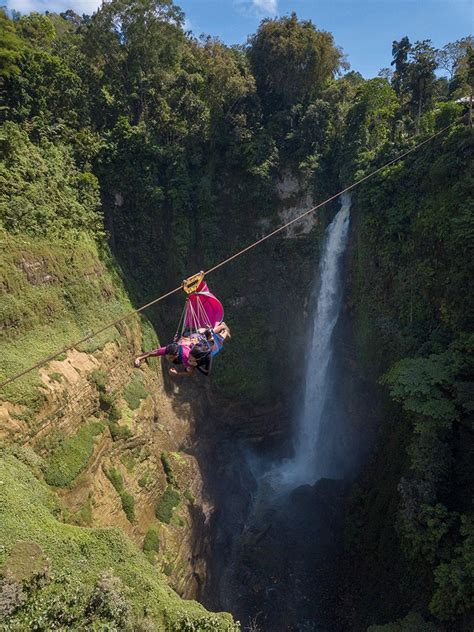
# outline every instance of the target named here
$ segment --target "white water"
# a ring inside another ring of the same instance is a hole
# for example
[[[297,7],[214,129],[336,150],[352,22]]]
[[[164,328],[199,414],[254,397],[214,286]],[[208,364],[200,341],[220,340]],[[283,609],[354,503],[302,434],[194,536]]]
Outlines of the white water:
[[[325,441],[324,412],[327,401],[330,376],[329,371],[333,352],[332,343],[333,332],[341,309],[343,289],[342,266],[342,257],[347,244],[351,201],[349,193],[341,196],[341,208],[326,231],[317,280],[314,290],[313,305],[314,313],[312,326],[308,336],[305,379],[301,408],[296,429],[293,458],[286,460],[268,473],[267,481],[275,491],[292,489],[300,485],[313,483],[323,476],[336,476],[334,472],[328,471],[327,463],[323,463],[322,452]]]

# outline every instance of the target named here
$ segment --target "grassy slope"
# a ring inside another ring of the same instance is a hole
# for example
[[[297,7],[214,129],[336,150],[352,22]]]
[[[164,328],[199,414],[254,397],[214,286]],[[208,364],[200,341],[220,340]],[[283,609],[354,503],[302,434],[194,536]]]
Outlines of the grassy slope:
[[[5,332],[2,336],[2,354],[0,360],[0,378],[4,379],[19,372],[115,318],[131,310],[131,305],[117,280],[117,274],[100,262],[97,244],[85,236],[75,240],[51,240],[27,237],[23,235],[13,236],[4,233],[0,235],[2,246],[0,261],[0,282],[6,289],[2,302],[0,317]],[[35,408],[39,405],[37,387],[39,383],[38,370],[2,389],[2,397],[12,402],[24,404]],[[80,346],[80,350],[90,352],[100,348],[107,342],[118,337],[118,329],[112,328]]]
[[[64,573],[82,585],[92,585],[104,569],[112,569],[128,589],[127,596],[137,614],[146,610],[155,618],[157,623],[171,629],[186,615],[192,620],[203,619],[202,623],[191,629],[209,629],[204,626],[213,624],[213,631],[231,629],[230,618],[225,615],[210,615],[196,602],[182,600],[166,585],[165,581],[150,564],[145,556],[117,529],[92,529],[77,527],[59,522],[54,515],[57,502],[55,497],[45,484],[36,479],[27,467],[11,455],[5,455],[0,461],[0,540],[2,544],[0,551],[0,564],[4,562],[11,547],[18,541],[36,541],[51,561],[52,578]],[[54,591],[54,584],[41,589],[47,599],[48,592]]]

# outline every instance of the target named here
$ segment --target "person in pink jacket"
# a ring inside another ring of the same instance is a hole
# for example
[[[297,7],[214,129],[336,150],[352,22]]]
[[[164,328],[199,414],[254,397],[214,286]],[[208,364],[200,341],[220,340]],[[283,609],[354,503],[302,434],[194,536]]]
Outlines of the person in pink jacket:
[[[168,370],[171,375],[180,377],[193,375],[196,369],[200,370],[203,374],[208,375],[210,370],[210,359],[220,351],[225,340],[230,339],[230,331],[227,325],[223,321],[214,330],[199,330],[198,332],[181,336],[177,341],[143,354],[137,357],[134,362],[135,367],[139,368],[142,361],[149,357],[164,356],[171,362],[176,365],[182,365],[185,371],[179,371],[174,366]]]

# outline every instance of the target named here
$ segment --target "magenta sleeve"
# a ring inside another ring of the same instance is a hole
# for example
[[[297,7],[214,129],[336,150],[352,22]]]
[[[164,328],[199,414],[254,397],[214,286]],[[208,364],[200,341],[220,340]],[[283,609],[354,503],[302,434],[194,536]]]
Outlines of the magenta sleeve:
[[[161,347],[152,351],[151,354],[155,356],[162,356],[166,355],[166,347]]]

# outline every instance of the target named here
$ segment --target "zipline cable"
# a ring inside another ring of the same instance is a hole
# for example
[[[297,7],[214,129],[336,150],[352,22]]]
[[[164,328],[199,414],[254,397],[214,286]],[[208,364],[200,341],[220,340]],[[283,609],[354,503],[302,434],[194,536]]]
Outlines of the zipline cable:
[[[282,231],[289,226],[328,203],[359,185],[384,169],[398,161],[436,137],[442,134],[459,121],[457,120],[452,123],[431,136],[429,138],[403,153],[374,171],[327,199],[315,206],[283,225],[223,261],[206,271],[206,275],[214,271],[273,236]]]
[[[352,184],[339,192],[313,207],[256,241],[209,269],[204,273],[207,275],[223,266],[280,232],[309,214],[313,212],[347,192],[353,189],[362,183],[419,148],[446,131],[459,122],[458,119],[418,144]],[[113,327],[179,291],[183,287],[183,283],[180,286],[153,300],[139,308],[131,311],[112,322],[103,326],[103,327],[55,353],[15,375],[0,383],[1,388],[22,377],[28,373],[46,364],[66,352],[76,347],[108,329]]]
[[[40,367],[61,355],[62,354],[74,348],[106,330],[114,326],[136,314],[141,312],[153,305],[177,292],[182,288],[182,283],[180,286],[169,292],[157,298],[143,306],[126,314],[118,319],[104,326],[100,329],[89,334],[80,340],[64,348],[23,371],[0,383],[0,388],[1,388],[23,376],[33,370]]]

